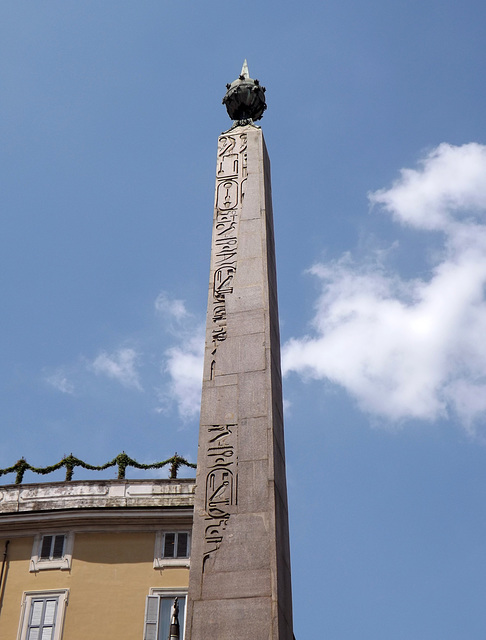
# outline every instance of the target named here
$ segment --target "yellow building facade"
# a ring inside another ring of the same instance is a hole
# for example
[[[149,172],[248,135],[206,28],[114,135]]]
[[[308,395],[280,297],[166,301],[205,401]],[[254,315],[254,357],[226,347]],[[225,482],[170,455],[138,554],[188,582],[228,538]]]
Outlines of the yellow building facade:
[[[0,639],[5,640],[123,640],[168,638],[171,605],[177,596],[180,611],[181,635],[183,639],[185,604],[189,576],[194,480],[118,480],[99,482],[84,481],[0,486],[0,558],[2,562],[0,590]]]

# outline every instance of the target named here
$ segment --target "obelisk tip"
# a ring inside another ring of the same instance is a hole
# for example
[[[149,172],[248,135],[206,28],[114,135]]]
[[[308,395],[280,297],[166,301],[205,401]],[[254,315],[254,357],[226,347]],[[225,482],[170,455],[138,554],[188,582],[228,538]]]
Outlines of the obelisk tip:
[[[243,64],[240,76],[241,77],[245,78],[243,79],[248,79],[250,78],[248,66],[246,58]]]

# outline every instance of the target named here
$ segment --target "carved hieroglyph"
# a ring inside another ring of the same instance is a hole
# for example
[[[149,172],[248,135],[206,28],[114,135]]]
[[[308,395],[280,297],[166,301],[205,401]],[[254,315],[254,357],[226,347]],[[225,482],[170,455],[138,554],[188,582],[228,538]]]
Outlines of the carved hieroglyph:
[[[203,383],[186,635],[186,640],[292,640],[292,617],[281,386],[279,336],[269,163],[261,130],[250,124],[233,128],[219,138],[218,149]]]
[[[218,141],[218,159],[217,163],[215,215],[212,246],[212,291],[209,305],[212,311],[210,374],[210,379],[214,380],[218,356],[218,347],[227,337],[227,298],[233,293],[238,254],[238,221],[239,206],[244,198],[244,186],[247,175],[247,133],[240,133],[233,135],[221,135]],[[217,550],[221,544],[231,511],[230,507],[236,505],[237,469],[236,424],[206,426],[208,436],[206,452],[208,463],[206,482],[205,518],[207,522],[204,535],[206,544],[203,562],[203,571],[209,555]]]
[[[218,343],[226,339],[226,297],[233,292],[233,281],[237,266],[238,240],[238,208],[244,197],[244,184],[246,180],[247,144],[247,133],[241,133],[237,135],[224,135],[219,138],[215,214],[212,254],[213,289],[212,294],[212,317],[213,321],[212,336],[214,355],[212,369],[213,374],[216,359]]]
[[[209,467],[206,477],[205,518],[207,524],[204,534],[206,546],[203,561],[203,573],[206,559],[219,548],[230,517],[231,507],[236,504],[237,472],[236,439],[236,424],[230,425],[216,425],[208,427],[208,443],[206,454],[210,460]]]

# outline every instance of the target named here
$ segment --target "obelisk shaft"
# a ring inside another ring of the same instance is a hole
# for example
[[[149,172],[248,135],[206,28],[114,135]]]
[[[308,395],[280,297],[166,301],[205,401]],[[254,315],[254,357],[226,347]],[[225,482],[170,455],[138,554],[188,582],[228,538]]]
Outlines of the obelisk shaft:
[[[251,124],[234,128],[219,137],[216,186],[201,414],[186,640],[292,640],[292,613],[283,427],[277,295],[269,162],[261,130]]]

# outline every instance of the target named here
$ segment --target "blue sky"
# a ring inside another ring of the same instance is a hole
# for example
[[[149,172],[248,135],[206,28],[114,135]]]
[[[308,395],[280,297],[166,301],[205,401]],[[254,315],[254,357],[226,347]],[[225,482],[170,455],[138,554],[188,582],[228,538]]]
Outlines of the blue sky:
[[[8,466],[23,455],[34,465],[51,464],[69,452],[99,465],[123,450],[143,463],[179,454],[196,461],[200,361],[207,289],[217,135],[230,124],[220,99],[247,57],[251,74],[267,87],[268,110],[261,122],[271,157],[285,382],[287,456],[292,544],[295,633],[298,640],[311,636],[335,640],[446,640],[483,639],[486,626],[486,346],[486,137],[485,81],[486,7],[478,0],[278,2],[63,2],[4,2],[0,7],[0,164],[2,229],[0,248],[2,312],[0,467]]]

